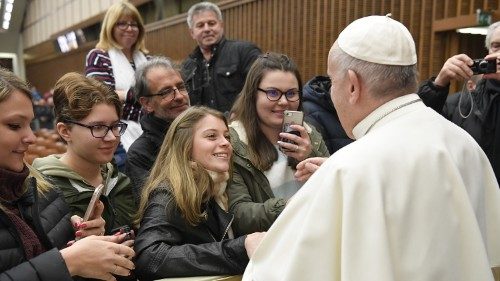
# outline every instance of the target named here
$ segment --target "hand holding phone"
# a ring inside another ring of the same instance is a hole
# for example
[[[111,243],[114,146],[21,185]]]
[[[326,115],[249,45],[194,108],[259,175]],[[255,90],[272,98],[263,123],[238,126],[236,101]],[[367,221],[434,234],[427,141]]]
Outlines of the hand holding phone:
[[[293,134],[299,136],[301,135],[298,131],[294,130],[289,126],[294,124],[303,126],[303,112],[299,111],[284,110],[284,117],[282,127],[282,132]],[[282,141],[285,142],[294,143],[293,141],[283,138]]]

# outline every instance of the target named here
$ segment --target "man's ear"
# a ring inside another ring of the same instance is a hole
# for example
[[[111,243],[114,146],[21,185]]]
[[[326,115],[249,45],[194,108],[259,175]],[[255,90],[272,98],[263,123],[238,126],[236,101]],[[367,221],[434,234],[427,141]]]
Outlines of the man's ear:
[[[349,96],[348,100],[350,104],[354,104],[358,102],[360,97],[361,91],[361,82],[357,73],[352,70],[351,71],[349,68],[347,77],[349,81]]]
[[[194,27],[193,28],[189,28],[189,32],[192,39],[196,40],[196,39],[194,35],[193,29]]]
[[[66,124],[62,122],[58,122],[56,125],[56,129],[61,138],[65,140],[68,144],[71,140],[70,129],[67,124]]]
[[[152,106],[152,104],[150,98],[144,97],[140,97],[139,100],[139,102],[144,110],[148,113],[152,113],[154,110]]]

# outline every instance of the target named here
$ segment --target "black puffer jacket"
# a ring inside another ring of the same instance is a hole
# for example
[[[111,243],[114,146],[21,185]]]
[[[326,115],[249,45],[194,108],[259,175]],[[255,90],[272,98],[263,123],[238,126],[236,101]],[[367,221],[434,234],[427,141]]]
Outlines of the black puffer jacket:
[[[237,96],[240,92],[244,84],[248,72],[252,64],[261,53],[260,49],[252,43],[241,41],[235,41],[222,38],[220,42],[212,47],[213,55],[209,62],[205,61],[198,46],[183,63],[181,72],[189,93],[190,101],[191,105],[205,105],[223,112],[229,112]]]
[[[440,113],[445,117],[465,130],[477,141],[489,159],[497,179],[500,182],[500,85],[500,81],[491,79],[487,80],[480,80],[475,89],[471,94],[463,93],[448,96],[449,87],[438,87],[433,84],[434,77],[420,85],[418,93],[425,104]]]
[[[242,274],[248,262],[248,259],[244,245],[246,235],[235,239],[228,239],[227,232],[233,220],[233,216],[224,211],[212,200],[207,203],[205,207],[207,211],[207,220],[195,226],[189,224],[182,216],[171,194],[166,187],[155,191],[151,194],[135,241],[136,261],[136,273],[140,280],[152,280],[170,277],[181,277],[190,276],[213,275]]]
[[[36,187],[36,183],[34,179],[28,179],[31,181],[28,191],[17,201],[17,205],[25,221],[30,224],[40,240],[42,244],[47,251],[26,262],[25,254],[16,229],[2,209],[0,212],[0,280],[44,280],[48,281],[57,280],[72,280],[65,263],[58,249],[65,247],[66,243],[74,238],[73,231],[70,221],[69,209],[62,196],[59,192],[52,190],[42,195],[37,192]]]
[[[353,141],[353,140],[348,137],[342,127],[335,109],[330,96],[330,92],[331,82],[329,78],[324,76],[316,76],[306,83],[303,89],[303,110],[305,114],[305,119],[307,123],[314,126],[321,134],[331,155],[332,154]]]
[[[133,187],[134,195],[137,203],[139,203],[140,194],[144,182],[147,178],[154,163],[169,127],[171,123],[157,117],[150,113],[142,117],[141,121],[140,121],[143,132],[139,138],[131,145],[127,153],[127,157],[125,173],[131,180]]]

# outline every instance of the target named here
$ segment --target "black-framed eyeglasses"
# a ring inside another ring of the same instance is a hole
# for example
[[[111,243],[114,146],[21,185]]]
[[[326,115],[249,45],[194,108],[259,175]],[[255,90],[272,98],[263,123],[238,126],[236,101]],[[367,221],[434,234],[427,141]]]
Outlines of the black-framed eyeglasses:
[[[114,136],[117,137],[122,136],[125,132],[127,128],[128,124],[121,122],[119,122],[110,126],[105,125],[101,124],[97,125],[88,125],[84,124],[74,121],[70,120],[66,120],[65,123],[69,123],[81,126],[87,128],[91,131],[92,136],[96,138],[103,138],[107,135],[110,130]]]
[[[285,92],[283,92],[277,89],[271,88],[265,90],[260,88],[256,88],[260,91],[265,93],[267,98],[271,101],[276,101],[280,100],[283,95],[285,95],[286,100],[293,102],[294,101],[298,101],[300,98],[299,90],[297,89],[291,89]]]
[[[184,95],[188,92],[186,87],[185,84],[184,84],[173,87],[160,90],[158,93],[154,94],[145,95],[145,97],[150,97],[159,96],[163,99],[171,100],[175,99],[175,93],[176,91],[180,93],[178,94]]]
[[[138,30],[139,28],[138,24],[139,23],[135,22],[120,21],[116,23],[116,25],[120,30],[125,31],[130,26],[132,30]]]

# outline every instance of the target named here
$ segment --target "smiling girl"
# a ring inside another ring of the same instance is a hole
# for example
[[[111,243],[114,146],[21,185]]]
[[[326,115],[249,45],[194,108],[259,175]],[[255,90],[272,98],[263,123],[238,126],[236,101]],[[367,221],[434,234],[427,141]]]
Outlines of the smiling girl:
[[[255,233],[233,239],[231,227],[234,215],[227,213],[227,200],[225,189],[231,164],[232,147],[229,141],[229,131],[222,113],[205,107],[191,107],[175,119],[168,131],[150,175],[142,192],[139,214],[140,228],[136,240],[135,249],[139,253],[136,261],[137,273],[141,280],[153,280],[167,277],[234,274],[241,274],[248,262],[248,258],[262,237],[263,233]]]

